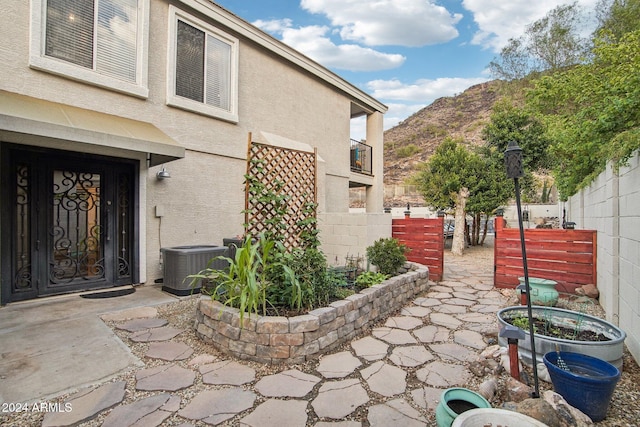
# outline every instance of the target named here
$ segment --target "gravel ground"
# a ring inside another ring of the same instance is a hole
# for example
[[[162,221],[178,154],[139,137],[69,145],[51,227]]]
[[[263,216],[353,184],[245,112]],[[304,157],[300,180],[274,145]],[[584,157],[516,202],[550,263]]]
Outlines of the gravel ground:
[[[625,347],[624,366],[621,379],[617,385],[606,419],[594,425],[598,426],[625,427],[640,426],[640,369]],[[168,320],[170,326],[187,329],[175,339],[189,345],[195,350],[193,355],[208,354],[218,360],[224,360],[228,358],[209,345],[196,338],[193,328],[197,298],[189,297],[178,302],[158,307],[158,316]],[[463,257],[455,257],[445,250],[445,263],[450,262],[454,263],[467,262],[485,266],[490,269],[493,262],[493,252],[492,241],[487,241],[484,247],[467,248]],[[270,375],[286,369],[295,368],[314,375],[319,375],[316,370],[317,360],[300,365],[290,366],[270,366],[246,361],[242,362],[256,369],[256,381],[266,375]],[[147,368],[166,362],[143,357],[148,348],[148,343],[136,343],[129,340],[127,332],[116,329],[114,323],[107,323],[137,357],[144,361]],[[111,381],[123,380],[127,382],[127,389],[123,405],[154,393],[135,390],[135,370],[120,375]],[[9,418],[0,418],[0,426],[37,426],[41,424],[42,415],[36,414],[22,413]],[[174,393],[183,398],[183,403],[189,401],[198,393],[210,387],[203,384],[199,375],[194,386]],[[363,426],[367,426],[366,417],[367,405],[357,410],[349,419],[356,420],[364,420]],[[604,319],[603,309],[596,303],[587,306],[587,313]],[[165,421],[163,425],[174,426],[184,423],[184,419],[174,415]],[[100,426],[109,411],[94,419],[80,426]],[[572,309],[584,309],[583,305],[576,307],[571,301],[561,298],[559,306]],[[491,405],[498,407],[503,403],[504,387]],[[476,390],[484,378],[475,378],[467,387]],[[517,305],[517,300],[513,291],[503,291],[512,298],[513,305]],[[541,392],[553,387],[541,380],[540,385]],[[310,426],[318,421],[314,414],[309,413]],[[498,380],[501,386],[508,377],[504,372]],[[408,388],[413,389],[424,385],[416,383],[408,383]],[[428,418],[431,425],[435,425],[435,417],[431,413]],[[61,402],[70,396],[59,396],[56,401]],[[264,398],[256,400],[254,407],[263,402]],[[377,404],[376,400],[370,400],[369,405]],[[186,367],[187,361],[177,363]],[[200,426],[206,425],[198,422],[193,425]],[[344,350],[350,344],[344,344]]]

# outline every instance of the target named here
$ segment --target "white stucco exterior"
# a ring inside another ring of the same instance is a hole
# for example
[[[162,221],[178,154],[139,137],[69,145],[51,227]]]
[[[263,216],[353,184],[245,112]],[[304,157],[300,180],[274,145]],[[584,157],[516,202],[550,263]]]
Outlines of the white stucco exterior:
[[[7,131],[5,127],[17,118],[7,115],[0,123],[0,142],[40,146],[134,159],[139,162],[138,204],[139,220],[139,282],[151,282],[162,275],[160,248],[184,245],[222,244],[222,238],[243,234],[244,178],[249,134],[269,133],[317,148],[319,157],[318,196],[323,245],[329,259],[348,253],[360,252],[377,237],[390,236],[390,218],[375,216],[382,213],[383,193],[383,138],[382,119],[386,107],[328,70],[230,13],[205,0],[151,0],[144,3],[148,55],[145,59],[147,95],[126,94],[30,67],[30,41],[33,12],[29,2],[2,2],[0,8],[0,91],[130,119],[153,125],[184,149],[184,158],[150,167],[147,154],[111,146],[107,136],[95,134],[100,143],[92,144],[49,139]],[[238,63],[238,121],[233,123],[167,105],[167,80],[170,7],[174,7],[239,40]],[[350,169],[349,152],[350,120],[354,113],[367,115],[367,143],[373,147],[373,175],[362,178],[368,183],[367,212],[356,221],[344,220],[349,210],[349,183],[354,177]],[[366,237],[337,240],[332,234],[333,224],[353,223],[359,227],[372,223],[372,228],[357,233]],[[171,179],[157,180],[156,174],[162,166],[171,173]],[[2,257],[8,256],[8,248],[3,247]]]

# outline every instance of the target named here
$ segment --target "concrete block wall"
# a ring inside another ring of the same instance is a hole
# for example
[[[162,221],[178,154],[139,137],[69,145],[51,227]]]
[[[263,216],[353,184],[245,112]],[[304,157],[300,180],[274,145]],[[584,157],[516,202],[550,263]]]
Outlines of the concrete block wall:
[[[577,228],[598,230],[597,241],[598,248],[597,259],[597,283],[600,293],[600,303],[607,315],[607,320],[617,325],[627,333],[626,344],[636,361],[640,361],[640,153],[636,152],[635,156],[630,159],[629,164],[616,172],[611,165],[587,187],[566,201],[568,220],[576,222]]]
[[[411,299],[417,295],[428,290],[429,271],[427,267],[417,264],[409,263],[409,271],[366,289],[343,300],[335,301],[327,307],[318,308],[306,314],[293,317],[244,315],[241,323],[239,310],[225,305],[208,297],[203,296],[198,303],[195,327],[198,336],[224,353],[246,360],[252,360],[260,363],[273,364],[283,363],[290,364],[300,363],[317,357],[321,354],[334,349],[357,336],[370,325],[400,309]]]
[[[344,265],[347,256],[359,256],[366,259],[366,248],[374,243],[377,239],[391,237],[391,215],[383,213],[322,213],[318,215],[318,226],[320,231],[321,249],[326,255],[328,264],[335,266]]]

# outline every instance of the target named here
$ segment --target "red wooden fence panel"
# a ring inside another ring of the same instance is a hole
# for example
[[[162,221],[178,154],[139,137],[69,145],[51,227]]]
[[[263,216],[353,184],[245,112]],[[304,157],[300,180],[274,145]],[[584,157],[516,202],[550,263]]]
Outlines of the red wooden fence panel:
[[[443,277],[444,267],[444,237],[443,233],[444,221],[444,217],[432,218],[409,218],[405,217],[404,219],[392,219],[392,237],[396,239],[401,243],[407,246],[410,250],[406,255],[408,260],[425,265],[429,268],[429,278],[434,281],[441,281]]]
[[[524,233],[529,277],[534,277],[555,280],[558,284],[556,288],[559,292],[575,293],[575,289],[585,284],[596,284],[596,262],[597,232],[592,230],[538,229],[526,229]],[[505,288],[516,287],[519,283],[518,277],[524,276],[521,245],[519,228],[504,228],[504,218],[497,216],[495,225],[496,235],[494,249],[494,286]]]

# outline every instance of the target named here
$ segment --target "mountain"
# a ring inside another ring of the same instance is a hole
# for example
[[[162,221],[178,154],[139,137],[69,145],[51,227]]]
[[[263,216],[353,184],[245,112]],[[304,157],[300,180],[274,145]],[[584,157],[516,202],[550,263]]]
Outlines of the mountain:
[[[490,116],[494,104],[500,96],[501,81],[496,80],[472,86],[457,96],[439,98],[431,104],[417,112],[396,126],[384,132],[384,184],[389,185],[401,185],[417,171],[417,166],[429,159],[441,142],[448,136],[458,139],[469,145],[478,145],[483,144],[481,133]],[[396,200],[390,204],[385,201],[385,205],[397,205],[400,200]]]

